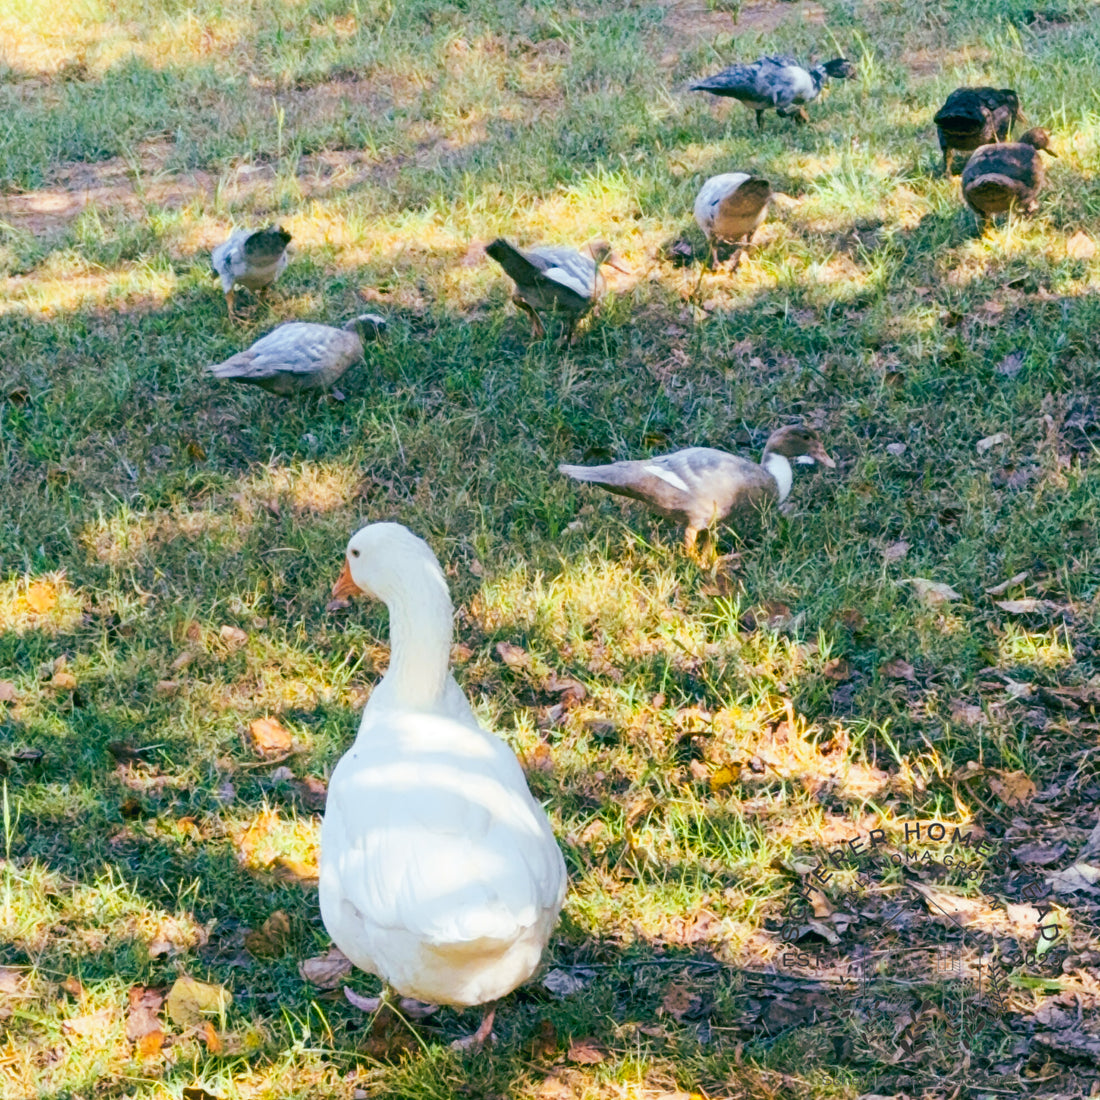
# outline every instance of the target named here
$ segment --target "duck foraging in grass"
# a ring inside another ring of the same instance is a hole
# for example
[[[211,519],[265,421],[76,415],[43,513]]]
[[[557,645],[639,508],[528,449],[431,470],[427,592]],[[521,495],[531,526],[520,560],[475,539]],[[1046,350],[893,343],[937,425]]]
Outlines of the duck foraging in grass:
[[[220,278],[230,317],[236,317],[234,287],[239,284],[255,292],[272,284],[287,265],[286,249],[292,238],[290,233],[280,227],[268,227],[257,231],[235,230],[226,241],[213,250],[211,258],[212,274]]]
[[[398,523],[375,523],[358,530],[348,544],[343,570],[331,593],[339,600],[362,592],[386,603],[390,617],[390,664],[366,703],[356,740],[332,771],[321,832],[319,896],[322,919],[334,942],[356,966],[375,975],[404,998],[458,1006],[488,1005],[480,1027],[462,1046],[475,1048],[490,1039],[495,1003],[533,975],[558,919],[567,887],[566,868],[546,814],[532,796],[513,750],[479,723],[450,670],[453,608],[441,565],[427,544]]]
[[[768,180],[742,172],[734,172],[712,177],[704,183],[694,203],[694,215],[708,242],[708,257],[713,263],[716,243],[730,244],[751,243],[752,236],[765,219],[772,192]],[[743,252],[739,249],[734,255],[735,268]]]
[[[205,371],[220,379],[255,385],[279,396],[287,396],[310,391],[322,391],[334,385],[352,364],[364,357],[364,344],[380,339],[386,328],[386,320],[374,314],[362,314],[340,328],[315,323],[291,322],[279,326],[243,351],[218,364],[208,366]],[[333,389],[333,396],[342,401],[344,395]]]
[[[792,461],[810,464],[817,461],[830,468],[836,467],[815,431],[801,426],[788,426],[775,430],[766,442],[760,464],[716,449],[695,447],[648,459],[627,461],[592,467],[561,464],[558,471],[575,480],[593,483],[613,493],[641,501],[652,510],[684,526],[685,548],[693,554],[699,532],[713,526],[734,511],[746,516],[769,501],[779,504],[786,500],[793,483]]]
[[[605,263],[621,271],[619,267],[610,261],[611,247],[606,241],[598,240],[587,245],[588,255],[566,246],[544,246],[522,250],[499,238],[486,246],[486,253],[504,269],[514,282],[513,302],[530,316],[535,338],[542,338],[546,332],[539,313],[562,313],[567,324],[563,342],[571,344],[577,323],[595,304],[603,290],[604,284],[599,268]]]
[[[985,144],[974,151],[962,174],[961,182],[964,199],[978,217],[979,223],[984,227],[986,220],[1015,207],[1030,215],[1038,210],[1037,197],[1045,181],[1045,172],[1039,151],[1057,156],[1050,146],[1050,136],[1045,129],[1035,128],[1023,134],[1018,142]]]
[[[939,143],[944,160],[944,174],[950,176],[953,151],[969,153],[985,144],[1005,141],[1015,123],[1023,118],[1017,93],[1011,89],[998,89],[983,87],[961,87],[954,90],[934,117]]]
[[[827,79],[854,79],[858,73],[855,65],[844,58],[835,58],[807,69],[793,58],[786,56],[765,56],[750,64],[734,65],[714,75],[690,86],[690,90],[703,90],[717,96],[735,98],[755,113],[758,127],[763,128],[765,110],[774,109],[780,118],[793,118],[799,123],[809,121],[804,105],[817,98]]]

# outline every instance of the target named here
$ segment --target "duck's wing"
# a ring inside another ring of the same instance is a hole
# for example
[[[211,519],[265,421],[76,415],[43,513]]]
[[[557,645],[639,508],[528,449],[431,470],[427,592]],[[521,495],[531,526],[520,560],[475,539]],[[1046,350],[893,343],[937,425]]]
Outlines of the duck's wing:
[[[758,99],[757,80],[761,61],[746,65],[733,65],[701,81],[690,85],[690,90],[702,90],[718,96],[735,98],[747,102],[753,102]]]
[[[466,944],[490,954],[492,943],[504,948],[529,929],[555,919],[567,886],[564,862],[545,813],[531,795],[514,752],[494,735],[441,716],[390,712],[377,719],[386,726],[366,745],[361,737],[335,768],[329,787],[322,837],[321,880],[323,917],[336,942],[355,960],[341,941],[349,928],[357,933],[377,961],[401,943],[450,950],[457,958]],[[383,973],[401,989],[398,974]]]
[[[291,234],[280,228],[268,228],[255,231],[247,235],[243,245],[244,261],[250,267],[270,267],[284,258],[287,246],[291,239]]]
[[[756,84],[758,95],[771,101],[780,112],[795,105],[806,103],[816,98],[820,90],[823,78],[816,81],[809,71],[794,59],[786,56],[770,56],[763,59],[757,73]]]
[[[728,453],[708,448],[689,448],[675,453],[644,460],[625,461],[594,467],[559,464],[559,471],[575,480],[593,483],[613,493],[642,501],[661,514],[682,523],[703,526],[726,515],[733,507],[777,493],[774,479],[756,463]]]
[[[769,181],[743,173],[729,173],[707,180],[697,197],[694,209],[696,221],[707,236],[732,241],[750,234],[763,219],[763,213],[771,196]]]
[[[320,324],[292,322],[280,326],[245,350],[218,364],[207,366],[207,372],[217,377],[259,384],[279,376],[310,376],[321,371],[338,370],[348,366],[362,356],[362,344],[356,334]]]
[[[934,117],[935,124],[945,131],[967,134],[975,130],[981,130],[989,116],[991,108],[986,106],[978,89],[960,88],[952,92]]]
[[[569,248],[557,247],[543,247],[522,251],[501,238],[492,242],[486,249],[487,254],[497,262],[521,289],[526,288],[552,290],[555,299],[565,308],[580,312],[587,308],[595,290],[597,269],[594,261]]]
[[[1039,152],[1031,145],[1023,143],[996,143],[981,146],[974,153],[963,172],[962,183],[965,192],[980,185],[984,180],[995,177],[1022,194],[1038,189],[1043,184],[1043,168]]]

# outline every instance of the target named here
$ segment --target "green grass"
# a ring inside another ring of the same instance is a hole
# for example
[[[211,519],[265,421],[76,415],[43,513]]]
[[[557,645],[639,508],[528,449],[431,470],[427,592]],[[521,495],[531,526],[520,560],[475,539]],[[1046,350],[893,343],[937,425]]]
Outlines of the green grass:
[[[678,1089],[719,1096],[854,1100],[867,1092],[932,1097],[964,1059],[933,1007],[954,994],[923,972],[885,967],[883,998],[864,1011],[828,995],[790,1025],[750,978],[778,960],[783,903],[822,851],[860,830],[917,819],[971,822],[1013,843],[1068,841],[1067,866],[1095,821],[1097,727],[1088,702],[1061,708],[1050,689],[1092,685],[1097,668],[1097,262],[1066,253],[1071,235],[1099,230],[1100,43],[1096,5],[1077,0],[1036,16],[1022,0],[915,5],[829,1],[819,22],[808,7],[706,6],[461,2],[15,2],[0,21],[0,674],[17,698],[0,704],[0,766],[6,783],[0,916],[0,1059],[5,1096],[177,1097],[195,1084],[220,1097],[649,1097]],[[376,519],[399,519],[427,538],[446,567],[457,607],[457,675],[482,717],[523,753],[567,855],[572,889],[548,962],[593,968],[586,993],[556,1000],[534,986],[504,1003],[492,1056],[461,1058],[445,1045],[472,1022],[448,1011],[402,1055],[338,997],[303,983],[296,964],[329,946],[308,877],[320,819],[295,783],[325,777],[353,735],[365,694],[386,664],[384,611],[364,605],[341,617],[323,611],[351,530]],[[789,513],[772,513],[751,544],[723,528],[713,570],[687,561],[672,527],[556,475],[556,462],[639,456],[697,443],[756,453],[771,429],[799,417],[818,428],[839,469],[797,472]],[[1001,224],[981,239],[940,166],[930,116],[960,82],[1017,87],[1031,123],[1050,128],[1057,151],[1038,217]],[[210,382],[201,371],[287,318],[341,322],[365,304],[390,318],[390,338],[346,379],[347,402],[287,401]],[[527,242],[608,237],[629,268],[571,350],[531,341],[500,274],[475,248],[500,233]],[[704,177],[744,167],[785,192],[736,277],[677,268],[665,259]],[[685,92],[689,79],[766,50],[856,59],[860,79],[830,88],[803,129]],[[972,1087],[1087,1091],[1096,1071],[1048,1050],[1014,1062],[1009,1050],[1041,999],[1019,966],[1009,1015],[970,1044]],[[208,252],[232,224],[270,220],[293,232],[292,262],[272,295],[235,328],[208,271]],[[175,1024],[164,1051],[144,1059],[123,1034],[131,985],[169,985],[180,973],[227,986],[235,998],[213,1044]],[[834,953],[936,942],[924,910],[885,940],[875,920],[906,890],[897,870],[857,906],[845,874],[827,888],[833,909],[854,912]],[[1059,901],[1060,955],[1095,948],[1093,912],[1079,894]],[[268,765],[248,747],[249,722],[276,713],[301,751]],[[278,958],[250,954],[244,936],[282,909],[291,929]],[[588,697],[553,725],[545,671],[581,680]],[[1045,800],[1008,807],[990,784],[998,771],[1028,774]],[[1025,570],[1028,579],[997,599],[1037,596],[1050,604],[1029,616],[1003,611],[983,590]],[[676,983],[700,995],[706,1008],[679,1021],[661,1007]],[[929,607],[905,578],[948,582],[963,598]],[[992,924],[975,935],[984,950],[1035,937]],[[495,653],[502,640],[527,649],[534,672],[505,667]],[[899,1060],[895,1038],[909,1017],[921,1020],[915,1055]],[[602,1043],[602,1063],[568,1062],[570,1039]],[[984,896],[1005,900],[1012,862],[995,868]],[[91,1034],[63,1026],[105,1010]],[[896,657],[914,666],[912,681],[889,675]]]

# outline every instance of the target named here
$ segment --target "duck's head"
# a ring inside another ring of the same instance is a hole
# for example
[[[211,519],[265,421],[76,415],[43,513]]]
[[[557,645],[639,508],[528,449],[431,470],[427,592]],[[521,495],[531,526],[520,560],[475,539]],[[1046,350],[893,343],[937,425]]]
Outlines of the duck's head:
[[[858,72],[856,66],[848,60],[843,58],[836,58],[825,62],[821,66],[827,76],[833,79],[856,79]]]
[[[346,323],[343,328],[347,331],[356,333],[364,343],[381,339],[387,328],[387,321],[377,314],[365,313],[359,315]]]
[[[613,254],[612,245],[605,239],[599,238],[589,242],[584,246],[598,267],[607,265],[624,274],[630,274],[617,261]]]
[[[345,600],[361,593],[388,603],[408,590],[410,586],[431,583],[431,577],[446,590],[446,583],[436,556],[427,543],[400,523],[382,522],[367,525],[356,532],[349,541],[343,569],[332,590],[332,597]]]
[[[801,463],[808,464],[820,462],[826,467],[835,468],[835,462],[826,452],[819,436],[811,429],[797,424],[776,429],[770,436],[765,447],[765,453],[778,454]]]
[[[1036,127],[1026,132],[1018,139],[1020,143],[1031,145],[1037,150],[1044,151],[1053,157],[1058,155],[1050,146],[1051,136],[1044,128]]]

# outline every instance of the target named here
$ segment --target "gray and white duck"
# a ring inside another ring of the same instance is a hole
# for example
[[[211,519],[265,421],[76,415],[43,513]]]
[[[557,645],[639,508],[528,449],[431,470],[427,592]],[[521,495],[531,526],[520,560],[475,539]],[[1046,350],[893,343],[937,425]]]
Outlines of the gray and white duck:
[[[952,153],[957,152],[970,153],[984,144],[1006,141],[1014,125],[1023,118],[1018,95],[1014,90],[981,86],[977,87],[961,87],[954,90],[934,117],[944,164],[945,175],[951,176]]]
[[[767,440],[760,463],[713,448],[695,447],[648,459],[624,461],[591,467],[561,464],[558,471],[577,481],[593,483],[613,493],[641,501],[652,510],[685,527],[684,540],[687,551],[694,552],[698,535],[735,512],[746,519],[768,501],[779,505],[787,499],[793,484],[792,462],[804,464],[819,462],[830,468],[836,467],[815,431],[797,424],[776,429]]]
[[[703,184],[694,204],[694,218],[708,240],[710,258],[713,262],[716,244],[734,245],[751,243],[752,236],[766,218],[772,191],[768,180],[743,172],[732,172],[711,177]],[[739,261],[742,253],[739,249],[735,254],[734,265]]]
[[[804,105],[817,98],[828,79],[854,79],[857,74],[856,65],[843,58],[836,58],[807,68],[790,56],[765,56],[749,64],[736,64],[716,74],[690,86],[690,90],[707,91],[716,96],[735,98],[755,113],[758,127],[763,128],[765,111],[774,109],[780,118],[793,118],[800,123],[809,121]]]
[[[962,174],[961,180],[964,199],[984,226],[986,220],[1016,207],[1029,215],[1038,210],[1038,195],[1045,182],[1045,170],[1040,155],[1041,151],[1056,156],[1050,145],[1050,135],[1045,129],[1035,128],[1024,133],[1018,142],[998,142],[981,146],[973,153]]]
[[[220,279],[230,316],[235,318],[235,286],[240,285],[254,292],[272,285],[287,265],[287,247],[292,238],[291,234],[281,227],[272,226],[257,230],[238,229],[224,242],[213,250],[211,258],[212,273]]]
[[[362,314],[338,328],[317,323],[291,322],[279,326],[245,350],[220,363],[206,367],[206,372],[220,379],[258,386],[273,394],[287,396],[310,391],[322,391],[331,388],[353,364],[364,358],[364,345],[381,338],[386,328],[386,320],[374,314]],[[342,400],[344,395],[335,389],[332,395]]]
[[[540,313],[563,314],[566,326],[564,342],[571,342],[578,322],[592,309],[605,287],[599,267],[605,263],[622,270],[610,260],[612,248],[605,240],[594,241],[585,246],[587,254],[567,246],[543,246],[522,250],[502,239],[496,239],[486,247],[486,252],[514,281],[513,302],[530,317],[534,336],[541,339],[546,333]]]

